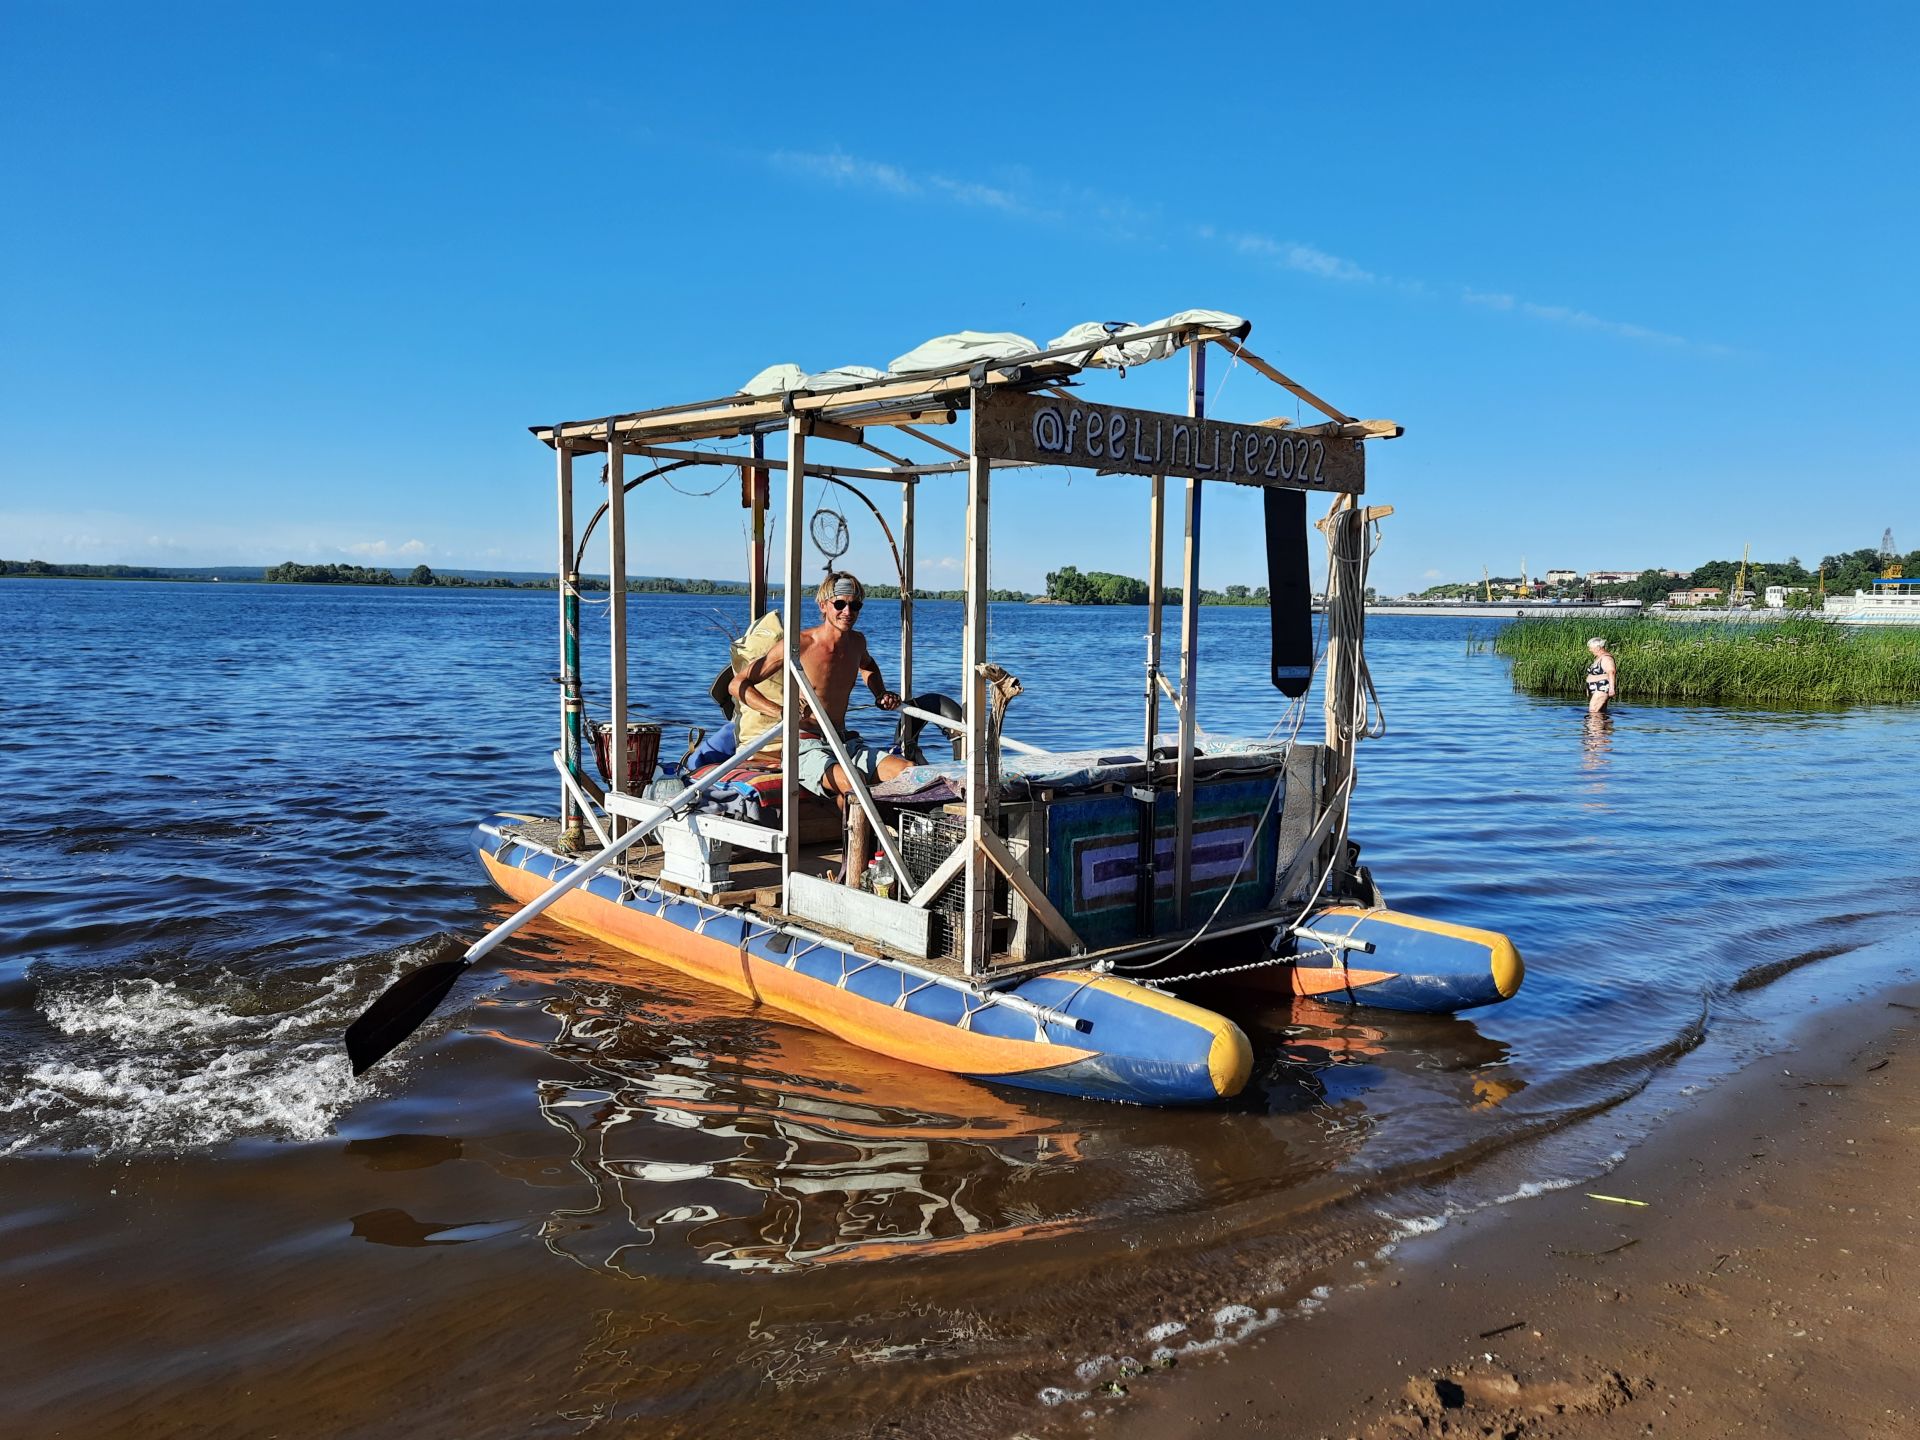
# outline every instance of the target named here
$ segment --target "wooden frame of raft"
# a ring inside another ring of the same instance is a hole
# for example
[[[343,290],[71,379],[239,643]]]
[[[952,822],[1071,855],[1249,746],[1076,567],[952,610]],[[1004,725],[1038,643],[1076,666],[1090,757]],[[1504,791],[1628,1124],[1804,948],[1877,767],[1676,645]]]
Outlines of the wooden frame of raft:
[[[1170,777],[1175,793],[1174,934],[1114,948],[1133,956],[1190,932],[1199,681],[1198,609],[1204,488],[1210,482],[1329,492],[1335,499],[1321,526],[1332,550],[1325,706],[1328,754],[1320,805],[1331,809],[1351,780],[1361,607],[1333,603],[1360,586],[1364,524],[1386,512],[1358,508],[1365,484],[1364,441],[1402,434],[1393,422],[1354,420],[1244,348],[1244,334],[1189,324],[1126,333],[1127,341],[1165,334],[1188,353],[1187,414],[1172,415],[1085,402],[1063,387],[1093,353],[1084,345],[911,377],[893,377],[816,392],[740,395],[533,429],[556,453],[559,507],[562,817],[568,843],[580,844],[582,707],[573,461],[580,454],[604,454],[610,608],[610,779],[605,805],[615,833],[651,807],[624,793],[629,694],[624,460],[633,454],[671,465],[706,463],[738,467],[752,522],[749,603],[755,617],[769,610],[766,520],[773,473],[785,476],[783,576],[803,573],[807,479],[883,481],[901,484],[900,694],[914,693],[913,594],[917,486],[928,477],[964,474],[966,483],[965,594],[960,683],[966,762],[963,840],[931,876],[900,902],[857,893],[872,912],[860,931],[925,955],[925,906],[955,876],[964,876],[961,963],[966,976],[984,978],[992,955],[994,875],[1003,875],[1041,925],[1080,964],[1095,959],[999,838],[998,766],[992,763],[986,643],[992,483],[996,474],[1044,464],[1147,476],[1150,482],[1144,742],[1156,790]],[[1207,346],[1217,346],[1328,418],[1308,427],[1277,418],[1250,425],[1212,421],[1205,413]],[[795,767],[782,761],[782,819],[779,828],[726,824],[732,839],[758,828],[752,847],[780,855],[783,905],[821,919],[823,884],[800,870],[799,789]],[[1166,480],[1183,481],[1178,685],[1162,674]],[[798,755],[804,676],[783,686],[782,754]],[[1177,716],[1178,750],[1169,777],[1153,757],[1163,695]],[[868,432],[885,429],[944,454],[942,459],[913,464],[872,443]],[[893,462],[883,468],[812,459],[814,443],[846,445]],[[785,635],[805,629],[806,588],[786,582],[781,606]],[[860,806],[895,866],[901,864],[864,785],[842,758]],[[965,448],[941,440],[923,427],[953,424],[963,410],[969,419]],[[745,437],[748,454],[720,454],[686,446]],[[767,456],[767,437],[786,435],[785,458]],[[854,914],[836,898],[834,914]]]

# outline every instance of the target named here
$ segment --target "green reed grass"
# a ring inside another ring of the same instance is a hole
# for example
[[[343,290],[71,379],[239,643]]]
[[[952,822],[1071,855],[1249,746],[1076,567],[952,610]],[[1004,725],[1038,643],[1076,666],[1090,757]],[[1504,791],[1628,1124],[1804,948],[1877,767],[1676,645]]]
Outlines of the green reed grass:
[[[1617,660],[1622,698],[1787,705],[1892,702],[1920,699],[1920,627],[1850,628],[1813,618],[1770,622],[1676,621],[1639,616],[1627,618],[1533,617],[1518,619],[1495,636],[1493,650],[1510,658],[1515,687],[1536,693],[1584,694],[1590,656],[1585,643],[1590,636],[1603,636]]]

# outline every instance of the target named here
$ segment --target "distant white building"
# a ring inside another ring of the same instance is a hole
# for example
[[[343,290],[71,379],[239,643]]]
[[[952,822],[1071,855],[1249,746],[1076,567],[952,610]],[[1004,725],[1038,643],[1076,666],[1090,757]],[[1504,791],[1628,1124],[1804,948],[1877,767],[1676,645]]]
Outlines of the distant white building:
[[[1550,569],[1545,574],[1545,580],[1548,585],[1555,586],[1566,585],[1575,583],[1581,579],[1579,572],[1567,569]]]
[[[1764,593],[1766,607],[1771,609],[1784,608],[1789,587],[1782,585],[1768,585]]]
[[[1723,593],[1719,587],[1697,587],[1690,589],[1669,592],[1667,599],[1670,605],[1681,606],[1698,605],[1718,601]]]
[[[1629,583],[1639,579],[1641,572],[1607,571],[1594,571],[1587,574],[1586,579],[1589,584],[1596,585]]]

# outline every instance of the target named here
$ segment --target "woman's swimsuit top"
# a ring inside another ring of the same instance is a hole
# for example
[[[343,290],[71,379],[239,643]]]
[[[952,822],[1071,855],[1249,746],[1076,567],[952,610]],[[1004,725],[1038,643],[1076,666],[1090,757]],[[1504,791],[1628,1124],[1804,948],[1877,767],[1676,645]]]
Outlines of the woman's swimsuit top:
[[[1597,658],[1589,667],[1587,673],[1587,686],[1590,693],[1603,692],[1611,693],[1611,682],[1606,676],[1604,666]]]

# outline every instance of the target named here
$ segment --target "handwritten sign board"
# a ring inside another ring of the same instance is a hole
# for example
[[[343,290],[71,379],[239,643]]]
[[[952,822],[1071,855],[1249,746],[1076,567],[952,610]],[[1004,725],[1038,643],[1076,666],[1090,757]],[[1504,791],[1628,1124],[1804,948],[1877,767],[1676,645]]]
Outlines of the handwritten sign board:
[[[1125,473],[1227,481],[1245,485],[1360,494],[1364,489],[1365,456],[1359,439],[1328,435],[1293,435],[1283,428],[1207,420],[999,389],[978,394],[975,433],[979,453],[995,458]]]

